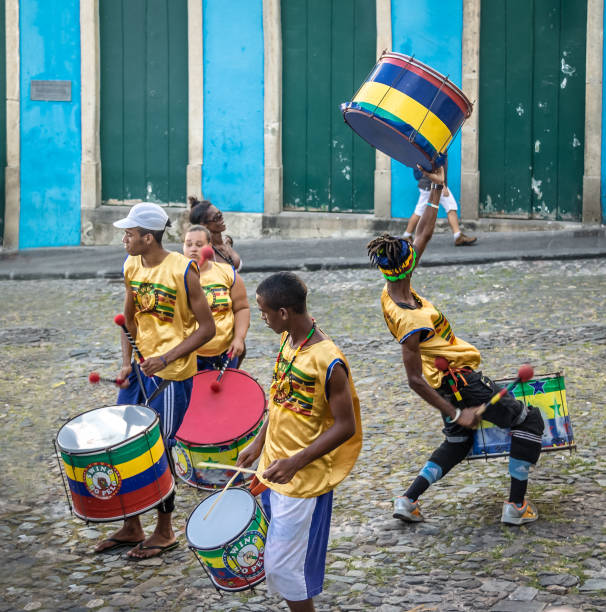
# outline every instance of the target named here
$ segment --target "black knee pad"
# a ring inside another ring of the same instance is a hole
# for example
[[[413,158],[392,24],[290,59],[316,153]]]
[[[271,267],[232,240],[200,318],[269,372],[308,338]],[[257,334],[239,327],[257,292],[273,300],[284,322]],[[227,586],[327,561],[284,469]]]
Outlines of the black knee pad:
[[[529,405],[527,417],[520,425],[516,426],[511,429],[512,434],[510,454],[512,458],[519,459],[535,464],[537,463],[541,450],[541,437],[545,426],[543,418],[539,409]]]

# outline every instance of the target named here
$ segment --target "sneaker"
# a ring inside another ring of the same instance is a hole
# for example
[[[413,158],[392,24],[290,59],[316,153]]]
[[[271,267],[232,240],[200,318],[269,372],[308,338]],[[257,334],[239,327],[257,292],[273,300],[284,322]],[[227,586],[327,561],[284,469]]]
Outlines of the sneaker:
[[[393,517],[409,522],[421,522],[425,520],[420,511],[418,500],[414,503],[408,498],[404,496],[394,498],[394,510]]]
[[[512,502],[504,502],[502,513],[501,522],[514,525],[521,525],[527,523],[536,521],[538,518],[538,512],[534,506],[526,500],[521,507]]]
[[[471,237],[461,233],[456,239],[454,243],[456,247],[457,246],[469,246],[477,242],[477,237]]]

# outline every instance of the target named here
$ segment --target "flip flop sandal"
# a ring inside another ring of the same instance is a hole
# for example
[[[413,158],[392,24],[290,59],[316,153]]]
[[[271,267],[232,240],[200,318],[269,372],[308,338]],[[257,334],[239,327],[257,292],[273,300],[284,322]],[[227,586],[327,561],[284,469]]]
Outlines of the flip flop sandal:
[[[140,550],[157,550],[157,553],[149,556],[143,557],[139,557],[128,555],[126,555],[129,560],[136,561],[141,561],[158,557],[165,553],[178,547],[179,543],[180,542],[176,541],[166,546],[156,545],[152,545],[146,546],[139,544],[136,548]]]
[[[101,554],[106,553],[127,547],[129,548],[138,546],[145,540],[133,541],[127,541],[112,537],[109,537],[102,541],[107,542],[113,542],[112,546],[110,546],[98,551],[93,551],[97,554]]]

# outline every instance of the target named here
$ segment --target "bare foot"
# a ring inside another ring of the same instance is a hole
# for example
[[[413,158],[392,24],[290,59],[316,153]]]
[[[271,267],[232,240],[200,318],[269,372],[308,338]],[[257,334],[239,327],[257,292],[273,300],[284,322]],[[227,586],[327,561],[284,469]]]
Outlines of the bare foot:
[[[95,548],[93,552],[98,553],[112,549],[125,546],[136,545],[144,541],[145,535],[140,525],[130,525],[126,524],[120,529],[107,538],[100,541]]]
[[[150,537],[127,553],[128,558],[137,560],[150,558],[162,555],[163,553],[173,549],[178,545],[178,543],[173,533],[170,538],[163,536],[157,533],[153,533]]]

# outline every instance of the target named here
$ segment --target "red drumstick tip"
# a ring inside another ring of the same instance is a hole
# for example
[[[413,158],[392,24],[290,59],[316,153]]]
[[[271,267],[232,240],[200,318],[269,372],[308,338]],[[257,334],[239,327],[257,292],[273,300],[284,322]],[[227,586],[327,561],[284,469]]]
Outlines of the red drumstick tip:
[[[100,379],[100,375],[96,372],[91,372],[89,375],[89,381],[91,384],[95,384],[99,383]]]
[[[214,392],[219,392],[221,388],[221,386],[219,382],[217,381],[213,381],[210,386],[211,390]]]
[[[529,380],[533,377],[534,373],[533,367],[529,364],[524,364],[519,368],[518,372],[518,376],[521,381],[525,382]]]
[[[214,252],[212,247],[208,245],[205,246],[201,248],[201,262],[207,260],[213,259],[214,255]]]
[[[115,384],[118,385],[124,384],[125,380],[120,378],[116,378],[115,380]]]
[[[449,369],[449,365],[447,360],[444,357],[440,356],[436,356],[434,362],[436,368],[441,371],[445,371]]]
[[[119,314],[117,314],[114,318],[114,322],[119,326],[124,326],[125,324],[125,316],[121,313]]]

